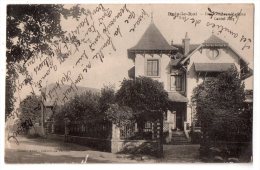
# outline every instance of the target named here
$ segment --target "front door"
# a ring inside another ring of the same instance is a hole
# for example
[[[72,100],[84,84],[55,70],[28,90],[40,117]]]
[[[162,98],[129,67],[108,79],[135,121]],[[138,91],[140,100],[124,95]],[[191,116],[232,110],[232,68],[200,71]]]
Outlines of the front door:
[[[177,110],[176,117],[176,128],[182,130],[183,130],[183,117],[180,111],[178,112]]]
[[[186,121],[186,107],[187,107],[186,103],[179,102],[175,102],[174,104],[173,102],[173,107],[175,111],[175,116],[176,124],[175,122],[176,127],[174,128],[181,130],[185,129],[184,128],[184,121]]]

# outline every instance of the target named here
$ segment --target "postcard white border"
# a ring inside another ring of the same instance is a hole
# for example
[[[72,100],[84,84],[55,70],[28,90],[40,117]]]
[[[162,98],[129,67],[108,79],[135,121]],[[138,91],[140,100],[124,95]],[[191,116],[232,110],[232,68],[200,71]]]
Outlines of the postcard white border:
[[[4,170],[9,169],[21,169],[36,170],[55,169],[61,169],[65,170],[78,169],[101,169],[101,168],[109,170],[120,169],[128,170],[139,169],[147,169],[152,170],[165,169],[198,170],[203,170],[236,169],[240,170],[251,169],[260,169],[260,114],[259,116],[260,108],[259,102],[260,100],[260,89],[259,91],[260,83],[259,81],[260,77],[260,52],[259,54],[260,46],[259,41],[260,36],[259,33],[260,29],[259,25],[260,17],[259,9],[260,5],[260,1],[256,0],[186,0],[176,0],[172,1],[168,0],[129,0],[125,1],[119,0],[104,0],[102,1],[86,0],[17,0],[1,0],[0,3],[0,68],[0,88],[1,92],[0,99],[0,104],[1,108],[0,113],[0,121],[1,119],[0,128],[0,153],[1,157],[0,164],[0,169]],[[31,3],[35,4],[39,3],[44,4],[62,3],[62,4],[101,3],[162,3],[231,3],[255,3],[254,48],[254,93],[254,125],[253,129],[254,133],[253,138],[253,164],[194,164],[190,163],[182,164],[91,164],[87,165],[73,164],[52,164],[30,165],[19,164],[15,165],[4,164],[4,132],[5,112],[4,108],[5,104],[5,75],[5,45],[6,37],[5,33],[6,29],[6,4],[24,4],[26,3]]]

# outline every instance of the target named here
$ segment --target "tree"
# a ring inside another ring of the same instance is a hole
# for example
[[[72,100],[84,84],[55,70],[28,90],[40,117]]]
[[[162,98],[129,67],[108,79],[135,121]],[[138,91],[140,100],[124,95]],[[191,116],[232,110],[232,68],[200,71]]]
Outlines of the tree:
[[[247,121],[243,118],[245,94],[244,91],[244,85],[236,68],[231,68],[231,69],[218,75],[217,77],[206,80],[194,89],[192,99],[196,104],[198,121],[200,121],[201,127],[202,132],[204,137],[203,141],[204,140],[208,139],[212,141],[234,141],[239,140],[244,130],[244,126],[247,126]]]
[[[138,77],[133,80],[126,80],[126,79],[121,83],[121,87],[116,94],[116,102],[121,106],[127,106],[131,108],[134,112],[136,117],[146,119],[146,118],[153,119],[157,119],[161,116],[163,112],[167,111],[169,108],[168,93],[164,90],[163,85],[163,84],[157,81],[147,77]]]
[[[110,106],[110,104],[115,104],[116,100],[115,102],[115,87],[111,85],[106,85],[108,86],[104,86],[101,90],[101,94],[100,99],[99,101],[101,114],[105,113]]]
[[[126,106],[132,109],[140,132],[142,136],[145,123],[144,122],[148,120],[151,121],[160,121],[160,129],[159,134],[160,138],[159,149],[159,156],[163,156],[163,113],[171,109],[169,106],[168,93],[164,89],[163,84],[156,80],[150,79],[152,78],[144,77],[140,76],[135,78],[134,80],[125,80],[121,83],[121,87],[116,94],[116,101],[121,107]]]
[[[6,53],[7,70],[6,79],[6,111],[5,118],[10,115],[14,108],[14,103],[15,101],[14,94],[16,91],[16,80],[20,74],[26,74],[26,69],[25,65],[28,60],[33,56],[37,55],[40,53],[48,55],[54,55],[54,51],[51,45],[53,42],[58,40],[61,41],[65,38],[64,35],[65,31],[63,31],[60,23],[62,15],[66,18],[71,16],[77,19],[85,10],[80,9],[78,5],[73,7],[70,9],[66,9],[61,5],[36,5],[32,4],[30,5],[7,5],[7,26]],[[30,85],[31,81],[31,77],[26,75],[25,83]],[[17,70],[18,64],[19,66]]]
[[[105,113],[106,117],[106,119],[110,120],[114,125],[115,123],[118,127],[122,127],[126,125],[134,122],[134,115],[132,109],[126,106],[120,106],[117,104],[111,104],[110,106]]]
[[[29,96],[27,96],[20,104],[20,108],[21,114],[19,114],[20,121],[23,122],[30,119],[31,120],[33,124],[38,123],[40,122],[41,114],[41,100],[39,96],[31,95]]]
[[[106,85],[108,86],[104,86],[101,90],[101,94],[99,102],[101,114],[103,115],[104,113],[104,118],[107,120],[111,121],[112,123],[117,125],[118,127],[122,127],[134,121],[134,114],[131,108],[130,108],[126,106],[120,106],[116,103],[115,88],[115,87],[111,85]]]
[[[102,115],[100,115],[100,108],[99,104],[100,96],[99,94],[93,93],[89,91],[86,91],[86,92],[80,95],[77,95],[72,99],[66,103],[57,110],[57,114],[55,117],[59,118],[61,117],[65,118],[65,117],[69,118],[70,121],[92,121],[100,119],[102,119]]]

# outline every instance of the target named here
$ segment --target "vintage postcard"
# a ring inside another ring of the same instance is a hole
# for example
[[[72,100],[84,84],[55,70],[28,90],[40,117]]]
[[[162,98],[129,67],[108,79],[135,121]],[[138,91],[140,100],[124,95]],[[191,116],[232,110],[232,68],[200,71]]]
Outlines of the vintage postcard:
[[[252,149],[254,53],[254,4],[231,4],[6,4],[6,28],[5,125],[5,164],[72,163],[76,164],[85,163],[253,163]]]

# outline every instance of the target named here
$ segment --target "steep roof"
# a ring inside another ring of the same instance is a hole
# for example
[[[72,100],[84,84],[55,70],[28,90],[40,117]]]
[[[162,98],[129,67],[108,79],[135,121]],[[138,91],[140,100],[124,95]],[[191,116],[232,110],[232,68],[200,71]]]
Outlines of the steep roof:
[[[188,99],[186,97],[181,94],[177,92],[168,92],[168,96],[170,100],[170,101],[175,102],[182,102],[187,103],[188,101]]]
[[[100,93],[100,90],[98,89],[86,87],[78,86],[77,87],[73,86],[72,89],[71,86],[72,85],[63,85],[55,86],[57,85],[53,83],[53,84],[48,85],[45,91],[45,88],[42,88],[42,91],[45,92],[45,99],[46,97],[45,103],[44,101],[45,106],[53,106],[55,101],[55,99],[59,99],[56,104],[59,105],[63,105],[62,98],[63,100],[65,91],[69,89],[70,87],[71,89],[70,91],[72,92],[68,93],[67,92],[67,96],[68,100],[72,99],[75,95],[80,95],[84,93],[85,92],[89,91],[93,93]]]
[[[176,47],[177,49],[178,47],[178,51],[183,54],[184,54],[184,49],[183,44],[173,44],[172,46]],[[194,51],[200,44],[190,44],[189,49],[188,55]]]
[[[170,64],[172,66],[177,66],[182,59],[183,58],[179,58],[177,59],[171,59]]]
[[[219,46],[217,47],[222,46],[228,46],[228,43],[216,36],[217,35],[212,34],[209,38],[202,43],[204,46]]]
[[[178,49],[174,47],[168,44],[168,43],[161,33],[152,21],[151,23],[139,41],[135,46],[129,49],[130,51],[135,50],[161,50],[163,51],[168,50],[166,51],[172,50],[176,50]]]

